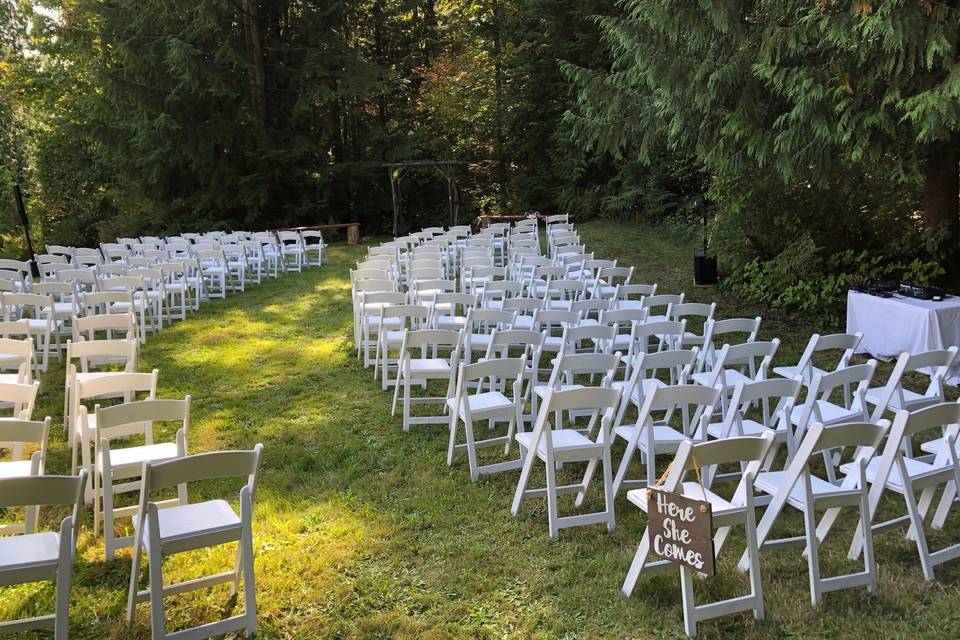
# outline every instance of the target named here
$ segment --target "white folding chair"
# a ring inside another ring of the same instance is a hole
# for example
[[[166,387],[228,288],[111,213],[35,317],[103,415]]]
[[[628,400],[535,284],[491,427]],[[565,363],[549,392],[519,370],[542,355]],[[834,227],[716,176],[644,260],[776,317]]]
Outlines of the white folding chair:
[[[719,403],[720,390],[694,385],[679,384],[668,386],[658,386],[649,391],[639,412],[637,423],[632,425],[618,425],[613,433],[628,442],[618,467],[613,486],[614,494],[618,494],[622,487],[651,486],[656,482],[656,455],[675,454],[681,442],[688,440],[699,442],[705,440],[710,419]],[[630,480],[627,476],[634,454],[639,451],[646,468],[646,480]],[[678,427],[671,426],[671,420],[676,413],[680,413],[680,423]],[[658,420],[654,414],[663,412],[663,416]]]
[[[0,421],[0,451],[6,449],[10,451],[9,459],[0,461],[0,479],[44,475],[51,417],[46,417],[44,421],[33,421],[7,418]],[[25,523],[1,523],[0,528],[0,536],[25,532]],[[27,506],[26,522],[35,518],[34,507]],[[28,447],[33,449],[27,457]]]
[[[711,370],[691,374],[691,380],[704,386],[721,389],[721,411],[726,413],[727,399],[737,383],[748,383],[766,379],[773,360],[780,345],[780,340],[776,337],[771,341],[758,341],[734,345],[725,344],[713,362]]]
[[[771,499],[757,528],[759,547],[805,545],[812,606],[819,606],[825,593],[840,589],[864,587],[871,593],[877,589],[876,568],[871,535],[866,536],[864,571],[825,578],[821,576],[819,548],[827,532],[817,530],[816,512],[844,507],[858,507],[861,525],[869,529],[869,508],[866,475],[867,465],[885,435],[890,422],[882,421],[880,425],[866,422],[850,422],[829,426],[818,422],[812,425],[800,443],[793,459],[784,470],[762,472],[757,475],[755,486],[758,490],[770,495]],[[810,466],[814,459],[829,452],[852,447],[854,453],[848,468],[848,476],[853,476],[850,482],[839,485],[812,474]],[[804,514],[805,535],[775,540],[771,538],[773,526],[786,505],[792,506]],[[740,571],[745,571],[751,562],[745,554],[739,562]]]
[[[514,434],[521,448],[522,468],[511,508],[512,515],[516,516],[524,498],[546,497],[550,537],[556,539],[561,528],[601,523],[605,523],[609,532],[615,528],[615,516],[610,447],[611,437],[610,430],[621,394],[617,388],[586,387],[562,391],[548,390],[532,431]],[[588,489],[588,476],[580,482],[561,486],[557,480],[557,463],[588,462],[598,459],[603,467],[604,509],[597,512],[561,517],[558,512],[558,495],[570,493],[585,494]],[[549,418],[553,415],[563,415],[565,411],[569,415],[589,413],[588,428],[567,428],[562,424],[550,425]],[[546,488],[527,489],[534,464],[538,460],[543,462],[546,474]],[[592,439],[583,433],[595,431],[596,438]]]
[[[710,502],[713,527],[717,529],[714,539],[714,554],[719,555],[734,526],[744,526],[750,583],[750,594],[701,605],[695,605],[693,569],[683,565],[679,569],[682,593],[685,633],[691,637],[696,635],[698,623],[734,613],[752,610],[755,620],[764,619],[764,611],[754,504],[754,480],[764,459],[767,455],[773,438],[771,432],[755,437],[737,437],[726,440],[694,444],[689,440],[681,443],[663,484],[659,488],[665,491],[679,493],[689,498]],[[674,566],[667,560],[650,560],[651,551],[662,550],[668,541],[652,539],[648,527],[644,533],[621,589],[626,597],[631,595],[641,574]],[[685,477],[692,471],[699,477],[706,474],[706,467],[718,466],[722,464],[739,464],[745,469],[732,496],[729,500],[712,491],[710,486],[701,482],[685,481]],[[649,490],[642,488],[629,491],[626,498],[646,513],[658,506],[650,504]]]
[[[466,450],[471,478],[475,483],[482,474],[496,473],[520,468],[521,458],[480,465],[478,449],[503,446],[503,457],[509,456],[516,429],[524,432],[523,411],[525,402],[524,375],[527,367],[525,354],[519,357],[508,357],[485,360],[471,364],[460,363],[457,378],[455,395],[447,400],[449,415],[449,438],[447,456],[447,466],[452,466],[457,452]],[[477,440],[474,420],[478,422],[487,421],[491,431],[497,422],[507,421],[507,434]],[[462,421],[465,441],[459,444],[459,426]],[[469,391],[474,384],[476,389],[475,394]]]
[[[147,462],[143,466],[139,507],[132,520],[135,527],[133,557],[127,609],[127,623],[132,625],[137,602],[150,601],[151,637],[155,640],[170,638],[195,640],[241,631],[252,637],[257,627],[257,613],[252,532],[252,505],[263,446],[259,444],[249,451],[224,451],[194,455],[156,463]],[[244,612],[224,619],[168,634],[165,629],[164,597],[170,595],[231,582],[231,596],[239,591],[241,577],[243,581]],[[163,578],[163,560],[167,557],[185,552],[219,546],[231,542],[238,542],[235,568],[229,571],[165,586]],[[208,480],[240,477],[247,479],[240,493],[240,515],[223,499],[213,499],[160,509],[152,500],[153,494],[163,490]],[[137,590],[141,558],[145,553],[149,566],[147,590]]]
[[[958,351],[958,346],[952,346],[945,350],[930,351],[914,354],[903,353],[898,358],[886,384],[882,387],[868,389],[865,396],[867,403],[874,406],[874,418],[879,419],[885,411],[889,410],[895,413],[902,409],[913,411],[945,401],[944,390],[944,381]],[[903,377],[909,373],[918,374],[926,374],[930,381],[925,391],[922,394],[903,387]]]
[[[327,246],[323,239],[322,232],[318,230],[306,230],[301,232],[301,238],[304,254],[304,262],[305,266],[322,266],[326,251]],[[310,258],[312,253],[315,253],[315,261]]]
[[[757,341],[762,318],[758,316],[754,318],[733,318],[722,320],[711,319],[706,321],[704,326],[703,349],[701,353],[700,369],[706,369],[712,367],[716,357],[717,349],[714,342],[722,335],[722,343],[731,345]]]
[[[816,374],[826,374],[828,371],[817,367],[813,362],[814,357],[826,352],[841,351],[840,355],[836,365],[831,371],[836,371],[848,366],[855,351],[862,337],[862,333],[858,332],[854,334],[845,334],[841,333],[827,335],[813,334],[808,343],[797,364],[792,366],[774,367],[774,373],[785,378],[793,378],[799,375],[807,388],[811,385]]]
[[[155,399],[159,371],[155,369],[149,373],[115,372],[75,382],[71,400],[72,435],[71,458],[72,467],[75,471],[80,465],[90,473],[94,472],[92,447],[96,432],[96,412],[81,414],[81,404],[96,399],[119,397],[122,403],[136,401],[138,393],[145,395],[145,399]],[[93,488],[91,484],[88,488],[87,501],[93,501]]]
[[[446,415],[414,416],[412,412],[412,404],[439,404],[446,412],[448,399],[454,396],[455,374],[458,368],[461,346],[461,334],[456,331],[432,329],[408,330],[404,328],[400,348],[391,414],[395,415],[402,388],[402,426],[404,431],[409,431],[411,425],[432,424],[446,424],[450,421]],[[444,395],[439,397],[424,396],[414,397],[412,391],[412,385],[422,386],[426,390],[431,380],[443,380],[447,383]]]
[[[7,382],[30,383],[33,378],[33,361],[34,353],[32,340],[26,339],[19,339],[0,337],[0,370],[5,371],[12,370],[16,373],[0,373],[0,381]]]
[[[286,271],[294,271],[301,272],[306,254],[303,245],[303,241],[298,231],[279,231],[277,234],[281,254]]]
[[[936,566],[960,557],[960,542],[932,552],[925,531],[925,522],[938,489],[943,488],[941,500],[932,520],[933,529],[942,529],[955,500],[960,480],[960,465],[957,442],[960,428],[960,402],[948,402],[913,411],[901,410],[897,412],[882,454],[870,461],[865,472],[866,480],[870,483],[869,504],[869,522],[873,532],[908,524],[909,529],[907,537],[915,542],[925,580],[935,580],[934,570]],[[906,505],[907,515],[875,523],[880,501],[886,491],[901,495]],[[907,454],[913,438],[930,431],[943,436],[937,439],[933,454],[922,458]],[[855,560],[863,551],[872,533],[864,534],[865,529],[861,526],[850,549],[849,557]],[[820,525],[827,530],[832,521]],[[918,502],[916,492],[921,491]]]
[[[170,399],[137,401],[106,407],[96,405],[94,469],[93,473],[94,493],[94,536],[98,537],[102,517],[105,548],[105,560],[113,560],[115,551],[132,545],[133,537],[117,537],[115,533],[116,519],[131,517],[136,512],[137,506],[115,506],[114,497],[140,490],[141,484],[139,480],[144,462],[154,463],[187,455],[187,433],[189,428],[190,396],[182,400]],[[173,441],[157,443],[154,439],[154,422],[180,423]],[[143,444],[116,448],[113,443],[117,440],[128,444],[131,436],[143,437]],[[160,506],[186,503],[186,493],[181,491],[178,499],[156,503]],[[80,406],[80,420],[84,422],[87,412],[86,406]]]
[[[61,521],[59,532],[50,531],[36,532],[36,518],[27,521],[24,534],[0,538],[0,587],[43,581],[54,581],[56,586],[55,614],[0,622],[0,634],[23,632],[53,627],[55,640],[68,639],[70,596],[73,564],[87,472],[81,471],[80,476],[40,476],[0,478],[0,508],[55,506],[73,505],[72,513]]]
[[[729,403],[719,422],[712,422],[708,427],[707,432],[709,436],[718,439],[743,436],[757,436],[768,432],[772,433],[774,438],[769,457],[764,463],[764,470],[769,470],[780,447],[787,446],[787,462],[792,461],[795,453],[795,445],[791,417],[803,385],[799,379],[791,380],[778,378],[771,380],[761,380],[750,382],[741,381],[736,383]],[[751,415],[749,410],[759,405],[759,415]]]
[[[77,380],[87,381],[116,372],[111,370],[102,370],[104,366],[121,366],[125,372],[131,373],[136,371],[138,358],[138,342],[128,334],[127,339],[88,340],[68,341],[65,365],[64,404],[63,408],[64,428],[70,445],[73,441],[74,430],[70,428],[75,418],[73,411],[77,408],[73,402]],[[129,321],[132,313],[112,314]]]
[[[849,366],[827,374],[816,374],[807,392],[806,400],[798,411],[792,412],[791,419],[795,428],[794,436],[796,443],[802,441],[809,425],[815,422],[831,425],[853,422],[866,422],[872,420],[865,399],[865,395],[876,369],[876,360],[870,360],[865,364]],[[853,395],[843,392],[840,404],[830,399],[836,389],[849,386],[856,385]],[[835,465],[829,456],[825,453],[826,472],[830,481],[835,481],[834,469]]]

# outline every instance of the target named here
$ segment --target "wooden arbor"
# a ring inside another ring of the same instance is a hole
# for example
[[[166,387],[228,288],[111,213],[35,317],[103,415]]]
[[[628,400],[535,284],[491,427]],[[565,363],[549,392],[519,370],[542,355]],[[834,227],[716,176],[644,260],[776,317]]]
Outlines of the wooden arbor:
[[[447,180],[448,192],[449,223],[452,227],[457,224],[460,203],[456,180],[456,169],[458,165],[465,165],[465,162],[442,160],[421,160],[389,163],[383,165],[387,168],[391,186],[393,210],[393,233],[395,237],[398,233],[398,223],[401,212],[401,181],[406,169],[420,167],[434,167]]]

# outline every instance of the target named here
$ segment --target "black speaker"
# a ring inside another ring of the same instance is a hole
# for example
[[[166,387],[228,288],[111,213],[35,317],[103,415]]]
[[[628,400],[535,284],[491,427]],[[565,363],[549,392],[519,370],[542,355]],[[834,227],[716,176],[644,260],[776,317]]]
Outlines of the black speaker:
[[[703,251],[696,251],[694,254],[694,284],[700,286],[717,284],[718,280],[717,258],[708,254]]]

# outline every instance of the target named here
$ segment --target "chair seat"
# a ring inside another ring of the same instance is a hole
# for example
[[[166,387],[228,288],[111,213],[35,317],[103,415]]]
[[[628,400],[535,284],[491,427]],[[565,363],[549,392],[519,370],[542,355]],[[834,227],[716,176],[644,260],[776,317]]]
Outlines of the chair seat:
[[[812,474],[810,478],[812,491],[814,499],[837,495],[854,494],[860,490],[843,489]],[[775,495],[784,481],[786,471],[770,471],[758,474],[755,484],[756,488],[770,495]],[[798,480],[793,487],[788,497],[788,502],[793,506],[802,510],[804,506],[804,493],[802,480]]]
[[[934,454],[938,454],[946,447],[947,443],[946,438],[940,437],[921,444],[921,450],[928,453]],[[958,442],[957,447],[958,452],[960,452],[960,442]]]
[[[170,542],[205,535],[223,532],[240,528],[241,521],[231,506],[225,500],[212,500],[203,502],[169,507],[158,511],[158,523],[161,543]],[[133,527],[137,526],[139,514],[135,514],[132,519]],[[144,536],[144,543],[149,549],[149,536]]]
[[[76,308],[74,304],[69,302],[54,302],[54,310],[57,315],[72,316],[76,312]]]
[[[549,385],[538,385],[534,387],[534,393],[541,399],[545,397],[548,389],[550,388]],[[577,384],[561,384],[557,390],[560,391],[565,391],[583,388],[583,385]]]
[[[48,325],[48,321],[45,319],[37,319],[31,318],[26,320],[31,331],[38,330],[45,330]],[[53,323],[54,325],[57,323]]]
[[[931,404],[942,400],[939,398],[928,398],[921,394],[902,387],[901,388],[905,406],[901,406],[900,395],[897,391],[891,395],[888,405],[888,409],[892,411],[898,411],[902,409],[917,409],[916,405],[928,400]],[[868,403],[872,405],[877,405],[882,400],[884,393],[884,388],[873,388],[867,390],[865,395]]]
[[[724,389],[733,389],[737,383],[742,382],[747,385],[755,380],[735,369],[726,369],[723,373],[726,385]],[[698,384],[710,387],[714,386],[713,383],[714,375],[712,371],[696,373],[691,376],[692,380]]]
[[[110,449],[110,461],[112,467],[125,467],[133,465],[138,466],[147,461],[154,462],[178,457],[178,453],[176,443],[171,442],[137,446],[114,449]]]
[[[0,383],[19,383],[23,382],[19,379],[19,373],[0,373]]]
[[[415,359],[410,359],[409,364],[413,378],[417,378],[417,374],[425,375],[429,374],[448,375],[451,369],[449,361],[441,358],[419,358]]]
[[[579,449],[593,449],[599,445],[578,431],[570,429],[551,430],[550,435],[552,442],[554,451],[573,451]],[[516,441],[524,448],[529,450],[533,434],[532,432],[524,432],[515,434]],[[542,437],[538,445],[537,452],[538,457],[542,459],[546,459],[546,450],[545,437]]]
[[[855,400],[852,404],[850,409],[848,409],[825,400],[817,400],[816,405],[820,414],[819,420],[816,417],[816,413],[811,413],[810,421],[819,421],[825,424],[837,424],[842,422],[860,420],[864,419],[862,408],[859,406],[859,402]],[[791,422],[795,425],[799,425],[802,418],[802,411],[796,411],[791,413]]]
[[[59,534],[55,532],[44,532],[0,538],[0,571],[29,569],[53,565],[57,565],[59,554]]]
[[[513,325],[513,329],[524,330],[533,330],[533,320],[532,316],[518,315],[515,319]]]
[[[680,431],[667,425],[653,425],[653,432],[654,445],[657,452],[664,452],[675,451],[679,444],[689,438]],[[627,440],[632,438],[639,428],[636,424],[631,425],[621,425],[615,429],[615,435]],[[641,437],[638,442],[638,448],[644,451],[647,451],[646,437]]]
[[[780,376],[792,379],[803,374],[803,370],[794,364],[793,366],[783,366],[774,368],[774,373]],[[804,385],[808,385],[812,379],[814,377],[818,374],[825,375],[829,373],[824,370],[816,367],[811,366],[811,379],[809,380],[804,377]]]
[[[724,437],[750,436],[759,436],[771,430],[767,427],[760,423],[750,419],[742,419],[742,434],[738,434],[732,433],[728,436],[723,436],[723,423],[711,423],[707,429],[709,435],[715,438],[720,439]],[[787,435],[787,429],[778,421],[776,429],[774,429],[777,439],[781,439]]]
[[[467,403],[471,414],[475,417],[494,412],[503,412],[507,409],[512,409],[515,404],[499,391],[479,393],[467,396]],[[452,409],[456,403],[456,398],[447,398],[446,405]],[[459,416],[462,420],[465,415],[465,409],[462,405],[458,411]]]
[[[939,466],[904,456],[903,458],[908,476],[914,482],[929,476],[938,474],[952,469],[952,465],[948,464]],[[900,493],[904,493],[904,483],[898,465],[893,465],[887,480],[886,487]],[[874,457],[868,462],[865,472],[868,482],[874,483],[880,468],[881,458]],[[840,471],[845,474],[857,473],[856,468],[852,462],[840,466]]]
[[[31,461],[29,460],[9,461],[0,462],[0,478],[8,478],[23,477],[31,475]]]
[[[490,344],[491,336],[487,334],[483,334],[471,333],[469,338],[472,350],[481,350],[485,351]]]
[[[704,500],[710,503],[713,516],[723,515],[725,513],[739,511],[744,508],[735,505],[696,482],[690,481],[681,484],[680,493],[689,498],[696,500]],[[627,492],[627,499],[645,512],[648,512],[648,493],[646,488],[634,489]]]
[[[640,404],[643,398],[648,396],[655,390],[667,386],[665,382],[655,378],[648,378],[639,380],[640,389],[635,387],[632,392],[631,401],[638,405]],[[623,389],[626,387],[626,382],[618,381],[612,383],[611,387]]]

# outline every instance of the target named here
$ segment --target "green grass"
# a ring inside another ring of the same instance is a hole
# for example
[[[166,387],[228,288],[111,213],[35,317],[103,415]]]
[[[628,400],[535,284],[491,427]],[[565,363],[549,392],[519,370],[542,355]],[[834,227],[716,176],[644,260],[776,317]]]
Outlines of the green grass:
[[[248,293],[203,306],[202,312],[148,340],[141,369],[159,368],[162,397],[194,396],[191,451],[266,445],[255,509],[255,545],[260,638],[597,638],[682,637],[679,584],[675,571],[642,578],[632,599],[618,591],[643,529],[644,517],[621,496],[617,502],[617,530],[610,535],[599,525],[563,531],[558,542],[548,539],[545,504],[527,500],[516,519],[508,511],[518,474],[508,472],[471,484],[464,460],[449,470],[445,464],[446,430],[441,426],[417,426],[407,435],[389,414],[389,399],[353,356],[348,270],[363,253],[363,248],[334,245],[327,266],[251,288]],[[820,610],[810,608],[805,563],[797,549],[764,551],[762,561],[767,620],[757,623],[745,614],[700,625],[700,638],[957,637],[960,633],[960,561],[938,569],[938,583],[924,583],[914,547],[895,531],[876,536],[881,591],[873,597],[858,589],[829,594]],[[719,317],[764,315],[764,336],[781,335],[783,362],[794,361],[813,328],[811,324],[743,305],[709,288],[693,288],[689,248],[642,226],[594,223],[581,226],[584,238],[597,255],[638,265],[636,281],[658,281],[663,292],[684,290],[695,300],[717,300]],[[105,564],[102,542],[92,540],[90,509],[84,515],[74,583],[71,628],[73,638],[148,638],[148,609],[142,604],[132,631],[122,623],[130,554]],[[168,629],[211,621],[229,608],[225,589],[168,598]],[[44,584],[0,591],[0,616],[29,615],[52,607],[52,589]],[[231,565],[227,551],[174,558],[166,564],[168,581],[221,570]],[[736,554],[724,554],[717,577],[696,585],[703,599],[742,594],[746,581],[731,568]],[[854,515],[846,512],[825,550],[825,572],[851,569],[844,557]],[[55,367],[44,379],[37,414],[61,418],[63,372]],[[62,434],[57,430],[52,447],[52,473],[69,469]],[[952,517],[945,532],[931,537],[935,545],[958,540],[960,528]],[[239,486],[216,483],[194,497],[220,493],[235,496]],[[790,512],[779,529],[801,532],[801,519]],[[899,508],[891,499],[884,509]]]

